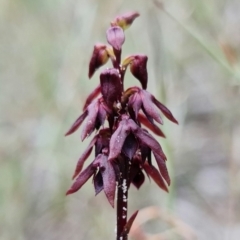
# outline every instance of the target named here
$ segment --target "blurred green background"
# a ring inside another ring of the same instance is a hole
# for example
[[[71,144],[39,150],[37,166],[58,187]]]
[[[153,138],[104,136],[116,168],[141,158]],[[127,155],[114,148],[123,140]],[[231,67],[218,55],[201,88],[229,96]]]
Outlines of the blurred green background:
[[[105,32],[110,22],[116,15],[131,10],[139,11],[141,15],[126,32],[126,40],[122,54],[143,53],[148,55],[149,89],[161,101],[169,107],[179,121],[179,127],[166,120],[163,129],[168,138],[160,141],[168,157],[168,165],[173,183],[168,194],[162,191],[152,182],[147,180],[139,192],[133,186],[130,191],[129,212],[149,206],[157,206],[172,217],[189,226],[194,234],[184,234],[175,230],[171,224],[160,218],[144,225],[144,231],[149,234],[160,233],[159,237],[147,239],[187,239],[236,240],[240,239],[240,91],[240,0],[168,0],[164,1],[148,0],[67,0],[0,0],[0,206],[0,240],[53,240],[114,239],[115,212],[108,203],[103,193],[96,197],[90,180],[78,193],[66,197],[65,192],[72,183],[71,178],[77,159],[83,151],[89,139],[81,144],[79,131],[65,139],[64,134],[76,118],[80,115],[84,99],[98,83],[98,73],[89,81],[87,77],[88,63],[95,42],[105,42]],[[137,80],[127,73],[127,86],[138,85]]]

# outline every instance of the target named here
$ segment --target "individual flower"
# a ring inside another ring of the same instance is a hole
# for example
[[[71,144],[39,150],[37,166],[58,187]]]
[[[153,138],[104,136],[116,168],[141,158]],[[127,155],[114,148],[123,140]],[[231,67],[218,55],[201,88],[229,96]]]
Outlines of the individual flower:
[[[86,149],[82,154],[79,159],[76,166],[75,171],[72,178],[74,179],[81,171],[85,162],[90,155],[93,149],[94,146],[95,148],[95,158],[98,154],[102,153],[102,150],[109,147],[109,144],[111,133],[109,128],[105,128],[105,129],[100,130],[98,134],[93,138]]]
[[[146,55],[140,54],[136,54],[138,55],[132,55],[128,57],[124,60],[122,64],[123,68],[127,68],[128,65],[130,65],[130,70],[134,77],[138,79],[139,80],[141,84],[143,89],[146,89],[147,87],[148,78],[147,65],[148,58]]]
[[[89,71],[88,75],[90,79],[91,78],[96,70],[103,65],[108,61],[109,57],[106,45],[100,43],[95,45],[93,51],[89,65]]]
[[[170,183],[170,179],[167,170],[165,160],[166,162],[166,157],[162,150],[162,149],[159,143],[155,140],[151,134],[150,134],[145,130],[139,127],[132,119],[127,116],[123,116],[123,118],[119,123],[118,127],[111,137],[109,147],[109,160],[113,160],[117,158],[122,152],[123,147],[126,140],[130,133],[134,135],[134,139],[131,144],[127,144],[127,146],[125,150],[125,155],[130,155],[129,152],[134,152],[136,149],[136,141],[137,139],[137,144],[140,143],[143,147],[151,149],[156,160],[160,172],[162,176],[169,185]]]
[[[97,155],[97,156],[94,160],[84,171],[80,173],[71,187],[67,192],[67,195],[75,192],[79,190],[83,185],[90,177],[94,176],[94,181],[95,191],[97,195],[101,190],[105,190],[104,191],[108,200],[110,204],[114,207],[114,203],[116,184],[116,179],[114,170],[113,165],[109,160],[108,162],[107,150],[105,149],[104,148],[103,153]]]
[[[128,105],[130,112],[134,113],[133,118],[137,119],[138,113],[141,108],[143,112],[149,121],[153,123],[153,120],[157,121],[158,123],[163,124],[162,118],[161,117],[158,111],[158,109],[171,121],[178,124],[177,120],[176,120],[172,114],[169,109],[156,99],[152,94],[145,90],[140,88],[134,87],[132,92],[130,90],[126,90],[126,92],[130,92],[132,93],[129,97]]]
[[[147,161],[143,160],[141,156],[141,154],[137,153],[136,154],[132,160],[130,174],[131,179],[131,183],[137,188],[139,189],[141,187],[145,180],[144,172],[146,173],[149,178],[153,179],[154,182],[162,189],[167,192],[168,192],[168,189],[165,182],[164,182],[163,178],[158,169],[157,169],[152,165],[151,160],[152,159],[147,158]]]
[[[75,132],[81,125],[86,118],[87,118],[86,124],[85,125],[82,131],[81,137],[82,141],[94,131],[94,129],[98,129],[103,125],[105,120],[110,112],[111,114],[111,109],[107,106],[103,99],[104,98],[99,98],[88,105],[88,106],[83,113],[73,124],[66,134],[65,133],[66,136],[71,134]]]

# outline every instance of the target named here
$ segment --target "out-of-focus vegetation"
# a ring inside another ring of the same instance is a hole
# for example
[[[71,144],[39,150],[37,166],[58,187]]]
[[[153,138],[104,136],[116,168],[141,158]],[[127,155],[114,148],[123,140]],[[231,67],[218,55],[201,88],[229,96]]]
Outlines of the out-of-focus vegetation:
[[[139,192],[132,187],[130,193],[130,212],[149,206],[156,206],[165,213],[164,217],[151,220],[151,215],[145,217],[150,220],[143,227],[143,232],[151,234],[160,233],[159,237],[153,239],[188,239],[235,240],[240,239],[240,85],[240,0],[168,0],[162,2],[154,0],[114,0],[0,0],[0,240],[49,240],[114,239],[114,230],[115,212],[110,207],[103,193],[96,197],[90,182],[76,194],[65,198],[65,192],[71,183],[71,176],[78,158],[86,146],[86,142],[81,143],[79,133],[64,139],[64,133],[80,113],[84,99],[98,82],[98,73],[89,81],[87,77],[87,67],[94,42],[105,42],[105,30],[111,20],[118,14],[130,10],[139,11],[141,15],[126,32],[125,55],[140,52],[148,55],[149,87],[156,96],[171,109],[179,121],[179,127],[166,121],[163,129],[167,136],[166,140],[160,140],[168,157],[168,163],[173,183],[168,194],[163,192],[153,183],[149,183],[148,178]],[[129,84],[138,83],[131,75],[127,74]],[[176,231],[176,223],[180,221],[180,230]],[[184,232],[191,229],[191,234]]]

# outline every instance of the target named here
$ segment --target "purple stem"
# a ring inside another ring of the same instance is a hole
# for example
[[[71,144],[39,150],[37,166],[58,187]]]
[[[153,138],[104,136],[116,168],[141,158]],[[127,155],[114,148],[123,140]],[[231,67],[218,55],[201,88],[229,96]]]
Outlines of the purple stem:
[[[126,158],[124,158],[120,161],[122,162],[119,176],[117,192],[117,240],[125,240],[129,239],[127,234],[123,234],[124,230],[125,225],[126,227],[127,220],[128,200],[128,196],[129,168],[129,160]]]

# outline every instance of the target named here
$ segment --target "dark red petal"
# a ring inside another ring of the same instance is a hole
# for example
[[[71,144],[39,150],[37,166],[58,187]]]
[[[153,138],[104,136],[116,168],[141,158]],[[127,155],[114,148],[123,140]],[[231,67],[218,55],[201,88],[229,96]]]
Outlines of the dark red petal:
[[[102,154],[101,160],[100,163],[100,169],[102,176],[104,188],[104,191],[108,200],[112,207],[114,207],[114,202],[116,186],[116,181],[115,172],[113,167],[110,161],[108,161],[108,159],[106,155]]]
[[[151,177],[160,188],[167,192],[168,192],[168,189],[162,177],[158,171],[155,167],[151,165],[151,167],[149,164],[145,163],[143,166],[143,168],[147,174]]]
[[[89,65],[89,71],[88,75],[90,79],[96,70],[107,62],[109,57],[106,49],[106,45],[102,44],[96,44],[94,47],[94,48],[91,59]]]
[[[88,115],[87,120],[84,127],[82,131],[81,138],[82,141],[94,131],[96,122],[97,114],[98,114],[99,102],[97,99],[96,101],[90,104],[87,109],[88,111]]]
[[[101,86],[101,90],[103,97],[104,100],[109,107],[112,107],[114,102],[119,101],[120,101],[122,92],[122,86],[119,72],[117,69],[111,68],[113,69],[107,69],[102,72],[100,76]]]
[[[141,93],[142,101],[144,110],[145,110],[147,114],[151,116],[154,120],[161,124],[163,124],[162,118],[161,117],[159,113],[158,114],[158,110],[152,100],[152,95],[148,92],[144,90],[142,90]]]
[[[83,153],[79,159],[77,163],[77,164],[74,174],[72,178],[74,179],[81,171],[84,164],[84,163],[91,153],[92,151],[92,149],[97,139],[97,136],[95,136],[91,141],[87,148]]]
[[[66,195],[72,194],[73,193],[79,190],[85,183],[94,173],[95,172],[95,168],[94,168],[91,163],[78,177],[72,185],[71,188],[67,191]]]
[[[178,124],[178,122],[174,117],[168,108],[160,102],[154,97],[152,95],[153,100],[155,104],[162,112],[169,120],[177,124]]]
[[[141,84],[143,89],[146,89],[147,87],[148,78],[147,67],[147,63],[148,57],[145,55],[135,55],[130,66],[130,70],[133,75],[139,80]]]
[[[81,116],[76,120],[68,131],[65,135],[66,136],[71,134],[75,132],[80,126],[88,114],[88,112],[86,109]]]
[[[126,123],[128,122],[124,120],[119,124],[119,125],[117,129],[113,134],[110,140],[110,147],[109,160],[115,159],[121,152],[122,150],[123,145],[127,136],[128,136],[129,132],[129,128]]]
[[[153,152],[155,158],[159,169],[162,176],[166,181],[168,184],[169,186],[171,181],[170,179],[166,165],[166,161],[161,157],[163,156],[157,155],[159,154]]]
[[[134,133],[134,134],[141,142],[147,146],[152,149],[152,151],[162,157],[162,159],[166,160],[166,157],[162,150],[162,149],[159,143],[148,133],[142,129],[140,128],[138,128]]]
[[[154,120],[145,110],[143,106],[142,105],[142,110],[147,119],[150,123],[154,124]]]
[[[128,107],[133,109],[133,110],[135,114],[135,119],[137,119],[138,113],[142,106],[142,101],[141,96],[137,93],[134,94],[129,97]]]
[[[134,212],[127,222],[125,226],[124,227],[123,234],[121,235],[125,236],[129,234],[127,233],[129,233],[133,223],[138,213],[138,211]]]
[[[95,126],[97,130],[101,127],[99,126],[103,126],[106,119],[112,112],[112,111],[106,104],[103,99],[102,97],[99,101],[100,105],[99,103],[99,108],[96,122],[96,126]]]
[[[135,176],[132,180],[132,184],[138,189],[141,187],[144,182],[145,178],[144,174],[143,174],[142,170],[139,169],[139,170]]]
[[[100,171],[94,176],[93,183],[94,181],[95,195],[96,195],[102,191],[104,187],[103,186],[103,181],[101,172]]]
[[[123,31],[121,27],[116,26],[112,26],[114,27],[111,27],[107,30],[106,35],[108,43],[115,49],[117,50],[121,50],[121,48],[125,40],[125,36]]]
[[[151,130],[152,131],[157,135],[165,138],[165,135],[164,134],[158,126],[153,123],[149,122],[147,118],[143,115],[142,114],[138,114],[138,119],[140,122],[141,123]]]
[[[134,155],[138,148],[138,143],[136,139],[132,133],[130,133],[127,137],[124,143],[122,148],[122,152],[130,159],[132,159]]]
[[[101,88],[100,83],[97,88],[96,88],[91,92],[87,98],[83,108],[84,111],[92,101],[99,95],[101,91]]]
[[[99,108],[97,118],[98,121],[100,126],[96,128],[99,129],[99,127],[103,125],[105,121],[107,116],[107,113],[105,109],[106,108],[102,108],[104,107],[100,105]]]

